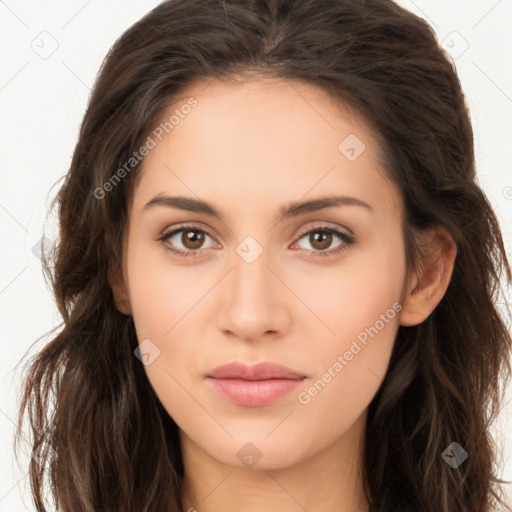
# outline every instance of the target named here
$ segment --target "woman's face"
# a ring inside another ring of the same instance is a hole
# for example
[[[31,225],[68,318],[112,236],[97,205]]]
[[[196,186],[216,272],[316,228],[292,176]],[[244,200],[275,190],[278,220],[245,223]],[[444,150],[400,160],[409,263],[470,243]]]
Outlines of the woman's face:
[[[166,410],[179,426],[187,442],[221,463],[242,467],[278,468],[288,466],[317,454],[363,427],[367,407],[381,384],[388,365],[399,323],[406,269],[402,224],[403,206],[398,190],[385,180],[377,162],[377,145],[365,123],[335,104],[322,89],[294,81],[254,79],[237,85],[215,82],[190,87],[161,120],[168,125],[155,126],[131,207],[129,230],[125,248],[124,273],[130,311],[133,315],[146,375]],[[267,361],[288,367],[294,374],[256,373],[237,380],[238,372],[212,377],[216,368],[234,361],[251,365]],[[337,196],[344,199],[323,204],[318,200]],[[164,198],[184,197],[179,204]],[[176,230],[164,242],[157,239]]]

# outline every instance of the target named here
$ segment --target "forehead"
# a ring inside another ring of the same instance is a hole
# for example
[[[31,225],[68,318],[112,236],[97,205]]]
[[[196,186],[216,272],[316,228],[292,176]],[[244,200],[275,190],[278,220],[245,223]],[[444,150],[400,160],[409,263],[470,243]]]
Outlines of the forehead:
[[[150,135],[156,144],[144,159],[135,195],[134,208],[140,210],[145,202],[160,193],[195,196],[227,203],[226,194],[236,194],[237,198],[258,204],[277,202],[281,204],[303,197],[336,193],[364,196],[366,201],[385,201],[392,208],[398,208],[397,191],[389,181],[380,162],[380,148],[371,129],[356,112],[337,102],[323,89],[307,83],[282,79],[254,78],[250,80],[222,82],[215,80],[198,82],[184,90],[163,113]]]

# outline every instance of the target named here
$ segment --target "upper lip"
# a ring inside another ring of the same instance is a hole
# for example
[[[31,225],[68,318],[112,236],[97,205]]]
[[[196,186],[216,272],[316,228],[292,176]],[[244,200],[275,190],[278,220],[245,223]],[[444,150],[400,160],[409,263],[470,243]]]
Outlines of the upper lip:
[[[263,362],[251,365],[240,362],[232,362],[220,366],[209,372],[206,376],[219,379],[238,379],[254,381],[258,380],[281,379],[301,379],[307,377],[303,373],[295,371],[282,365],[270,362]]]

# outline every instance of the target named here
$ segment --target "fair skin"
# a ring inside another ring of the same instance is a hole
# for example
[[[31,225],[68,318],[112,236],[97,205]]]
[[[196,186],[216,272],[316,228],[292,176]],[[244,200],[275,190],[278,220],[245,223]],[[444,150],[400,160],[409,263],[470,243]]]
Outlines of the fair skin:
[[[192,95],[199,103],[145,157],[140,182],[134,193],[124,251],[123,270],[110,278],[118,310],[134,317],[139,343],[148,338],[161,352],[144,370],[159,399],[180,428],[186,487],[183,510],[265,512],[366,512],[368,505],[362,494],[361,464],[367,408],[384,379],[399,325],[415,325],[427,318],[447,290],[455,256],[455,245],[442,229],[428,238],[432,254],[408,281],[402,230],[403,204],[399,190],[386,179],[378,163],[378,147],[369,128],[354,113],[337,106],[324,91],[306,83],[256,78],[238,83],[201,83],[189,88],[161,119],[167,119]],[[229,402],[207,384],[205,374],[217,366],[230,361],[280,363],[307,375],[298,389],[265,406],[251,407]],[[328,195],[339,195],[357,199],[360,204],[342,204],[279,219],[281,207]],[[143,208],[157,194],[205,200],[222,213],[222,220],[206,213],[186,211],[161,204]],[[337,146],[352,133],[366,146],[352,161]],[[324,242],[316,241],[319,227],[332,227],[352,237],[352,243],[332,232]],[[352,358],[348,352],[372,325],[376,331]],[[188,228],[162,243],[156,239],[178,227],[187,222]],[[237,247],[253,253],[257,245],[264,251],[249,263]],[[197,254],[179,258],[164,247]],[[204,235],[203,244],[187,240],[186,234]],[[251,468],[238,452],[258,458]],[[341,371],[332,368],[340,355],[344,362]],[[258,245],[240,244],[250,235]],[[315,392],[314,384],[321,379],[327,384]]]

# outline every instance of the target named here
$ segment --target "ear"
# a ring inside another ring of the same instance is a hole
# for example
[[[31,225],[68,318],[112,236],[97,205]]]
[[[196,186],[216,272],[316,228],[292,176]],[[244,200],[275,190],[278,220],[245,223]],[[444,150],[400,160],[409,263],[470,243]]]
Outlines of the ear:
[[[126,315],[132,315],[128,291],[121,269],[117,266],[110,270],[109,277],[109,282],[113,295],[115,305],[117,310]]]
[[[421,259],[418,272],[413,277],[406,293],[400,320],[400,325],[409,326],[420,324],[429,316],[444,296],[451,279],[457,250],[455,242],[444,228],[440,227],[429,230],[425,235],[425,242],[421,244]]]

